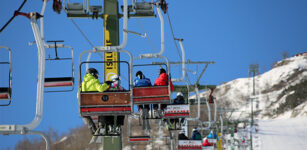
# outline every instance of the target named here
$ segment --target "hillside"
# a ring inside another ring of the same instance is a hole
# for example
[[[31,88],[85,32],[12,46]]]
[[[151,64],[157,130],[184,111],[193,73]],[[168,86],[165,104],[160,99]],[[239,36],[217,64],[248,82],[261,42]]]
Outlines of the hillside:
[[[255,96],[251,96],[253,92],[253,77],[236,79],[218,86],[217,87],[213,94],[220,108],[231,110],[233,110],[232,119],[244,119],[250,115],[250,97],[255,98],[253,105],[257,115],[261,118],[277,118],[282,116],[288,118],[307,115],[307,75],[307,56],[297,56],[280,61],[275,64],[272,69],[262,74],[255,76]],[[208,92],[201,93],[201,97],[208,97]]]

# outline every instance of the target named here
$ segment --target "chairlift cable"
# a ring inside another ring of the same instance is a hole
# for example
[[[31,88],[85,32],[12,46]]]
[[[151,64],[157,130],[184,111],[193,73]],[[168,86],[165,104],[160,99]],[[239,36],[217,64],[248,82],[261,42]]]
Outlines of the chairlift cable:
[[[0,29],[0,33],[4,30],[9,23],[15,18],[16,15],[17,17],[16,13],[20,11],[24,5],[27,0],[24,0],[22,4],[20,6],[14,13],[14,14],[6,24]]]
[[[176,42],[176,38],[175,38],[173,29],[172,25],[168,11],[167,10],[167,14],[170,27],[173,38],[174,43],[176,47],[177,52],[179,56],[179,60],[180,59],[182,58],[177,44]]]
[[[87,37],[81,29],[76,23],[73,19],[70,19],[75,26],[81,34],[85,39],[91,46],[92,47],[94,48],[95,46],[93,44]],[[101,55],[99,56],[103,57],[99,52],[98,55]]]
[[[143,32],[146,36],[146,38],[151,47],[154,52],[156,52],[156,49],[153,45],[151,41],[148,36],[148,35],[145,30],[139,18],[137,18],[139,24]]]

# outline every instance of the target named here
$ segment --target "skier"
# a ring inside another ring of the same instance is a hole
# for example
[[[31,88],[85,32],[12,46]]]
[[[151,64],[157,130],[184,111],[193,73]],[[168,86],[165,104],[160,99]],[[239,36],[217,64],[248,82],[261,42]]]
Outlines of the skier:
[[[111,81],[107,81],[101,85],[98,79],[99,74],[97,70],[94,68],[89,68],[82,82],[82,86],[81,90],[82,92],[93,91],[103,92],[107,90],[111,84],[112,83]],[[97,129],[91,117],[89,116],[85,116],[83,120],[88,126],[90,129],[92,134],[96,134],[95,133]]]
[[[136,77],[138,77],[134,80],[133,85],[136,87],[141,87],[152,86],[150,79],[146,78],[144,74],[140,71],[139,70],[136,74]]]
[[[162,68],[159,70],[159,77],[155,80],[155,84],[153,85],[157,86],[161,86],[168,85],[168,75],[166,74],[166,70]],[[174,88],[172,81],[170,81],[171,92],[172,90],[173,92]]]
[[[201,134],[199,132],[195,127],[192,131],[192,140],[202,140]]]
[[[190,140],[188,138],[184,133],[184,131],[180,131],[180,133],[178,135],[178,140]]]
[[[166,75],[166,70],[162,68],[159,71],[159,76],[155,81],[154,85],[157,86],[164,86],[168,85],[168,80],[169,82],[168,78],[169,78],[167,74]],[[158,112],[162,112],[157,110],[159,108],[158,104],[154,104],[153,107],[154,107],[155,117],[158,118],[158,116],[162,116],[162,114]],[[174,89],[174,87],[172,82],[170,79],[170,86],[172,92]]]

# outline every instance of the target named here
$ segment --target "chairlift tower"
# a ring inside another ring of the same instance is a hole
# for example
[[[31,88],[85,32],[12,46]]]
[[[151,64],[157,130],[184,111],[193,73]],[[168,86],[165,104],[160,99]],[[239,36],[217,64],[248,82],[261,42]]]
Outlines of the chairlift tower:
[[[252,145],[253,147],[252,138],[252,129],[254,121],[253,114],[253,101],[255,94],[255,77],[256,73],[259,74],[259,64],[250,64],[249,69],[249,75],[250,77],[252,73],[253,79],[253,94],[252,92],[253,98],[250,98],[251,104],[251,117],[250,132],[250,148],[251,150],[253,149]]]

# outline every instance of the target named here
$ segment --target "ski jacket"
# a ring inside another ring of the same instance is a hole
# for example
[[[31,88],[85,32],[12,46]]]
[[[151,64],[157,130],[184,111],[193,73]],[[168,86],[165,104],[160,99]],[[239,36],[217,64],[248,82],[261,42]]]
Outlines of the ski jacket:
[[[99,80],[97,79],[92,75],[88,73],[88,74],[85,75],[83,80],[82,83],[82,92],[91,91],[96,91],[103,92],[109,88],[109,85],[105,84],[107,83],[100,84]]]
[[[193,131],[192,138],[192,140],[202,140],[201,134],[196,130],[197,131]]]
[[[209,143],[208,140],[209,139],[205,139],[202,145],[203,146],[212,146],[214,144]]]
[[[177,96],[174,100],[174,104],[184,104],[185,102],[184,97],[182,96]]]
[[[187,136],[186,137],[184,133],[180,133],[178,136],[178,139],[181,140],[189,140]]]
[[[114,87],[110,86],[107,90],[108,91],[125,91],[125,89],[124,88],[120,86],[116,86]]]
[[[168,75],[165,73],[161,73],[163,74],[160,74],[158,78],[155,80],[155,84],[153,85],[159,86],[168,85]],[[170,81],[171,92],[172,90],[173,92],[174,88],[172,81]]]
[[[150,79],[146,78],[143,74],[143,79],[141,79],[138,77],[134,80],[133,85],[133,86],[137,87],[141,87],[152,86]]]

